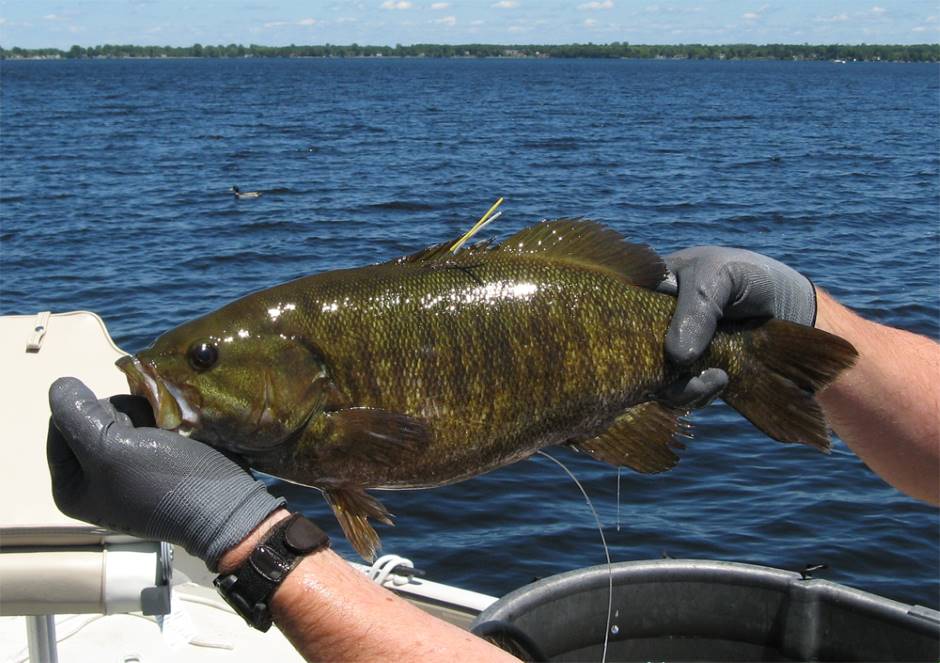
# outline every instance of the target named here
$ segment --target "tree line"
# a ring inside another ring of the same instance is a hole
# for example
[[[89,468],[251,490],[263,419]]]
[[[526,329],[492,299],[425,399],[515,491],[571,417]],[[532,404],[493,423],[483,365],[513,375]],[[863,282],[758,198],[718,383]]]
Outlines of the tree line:
[[[895,45],[873,44],[848,45],[842,44],[815,45],[805,44],[732,44],[716,45],[694,44],[662,45],[640,45],[614,41],[608,44],[522,45],[470,44],[457,45],[423,44],[384,46],[323,44],[315,45],[264,46],[253,44],[203,45],[199,43],[185,47],[105,44],[91,47],[73,46],[69,50],[47,49],[0,48],[0,59],[44,58],[53,59],[127,58],[230,58],[253,57],[540,57],[563,58],[718,59],[835,60],[926,62],[940,62],[940,44]]]

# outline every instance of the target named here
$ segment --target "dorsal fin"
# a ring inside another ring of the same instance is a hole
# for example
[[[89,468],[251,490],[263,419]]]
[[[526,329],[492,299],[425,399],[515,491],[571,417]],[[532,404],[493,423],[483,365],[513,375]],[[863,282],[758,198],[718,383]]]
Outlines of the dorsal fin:
[[[526,228],[507,239],[499,245],[499,250],[525,253],[601,269],[616,275],[639,287],[654,288],[667,276],[667,269],[662,259],[648,246],[628,242],[617,232],[596,222],[584,219],[564,218],[540,223]]]

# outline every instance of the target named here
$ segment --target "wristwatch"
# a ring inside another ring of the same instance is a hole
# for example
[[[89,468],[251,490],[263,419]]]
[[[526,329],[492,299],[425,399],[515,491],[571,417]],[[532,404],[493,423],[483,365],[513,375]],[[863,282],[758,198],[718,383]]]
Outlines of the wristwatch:
[[[229,605],[253,627],[265,632],[271,627],[270,598],[283,580],[293,570],[303,557],[319,549],[330,545],[329,537],[311,521],[300,514],[294,514],[275,525],[262,542],[255,547],[241,567],[231,573],[218,576],[214,582],[216,588]]]

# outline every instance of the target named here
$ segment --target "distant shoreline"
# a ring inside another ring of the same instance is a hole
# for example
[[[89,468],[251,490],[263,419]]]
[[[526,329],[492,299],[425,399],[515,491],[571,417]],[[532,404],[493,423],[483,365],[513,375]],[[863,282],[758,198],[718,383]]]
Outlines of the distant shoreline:
[[[830,45],[790,44],[737,44],[715,45],[691,44],[665,45],[639,45],[622,42],[607,44],[524,45],[471,44],[457,45],[423,44],[387,46],[335,45],[280,46],[206,45],[196,44],[184,47],[121,45],[108,44],[90,47],[74,46],[67,50],[47,49],[0,48],[0,60],[28,59],[58,60],[73,59],[288,58],[563,58],[650,59],[688,60],[761,60],[901,62],[940,62],[940,44],[892,45],[888,44]]]

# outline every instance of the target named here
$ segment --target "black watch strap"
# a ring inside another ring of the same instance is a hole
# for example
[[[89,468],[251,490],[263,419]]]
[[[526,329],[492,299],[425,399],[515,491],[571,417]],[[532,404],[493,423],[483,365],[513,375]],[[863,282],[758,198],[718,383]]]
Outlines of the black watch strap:
[[[229,574],[218,576],[214,582],[217,589],[230,606],[252,626],[266,632],[271,626],[270,599],[274,592],[287,575],[293,570],[303,557],[323,547],[329,546],[329,537],[312,522],[300,514],[294,514],[275,525],[262,542],[256,546],[242,566]]]

